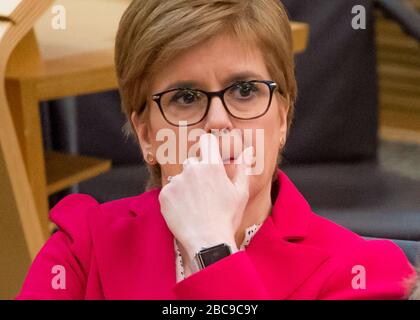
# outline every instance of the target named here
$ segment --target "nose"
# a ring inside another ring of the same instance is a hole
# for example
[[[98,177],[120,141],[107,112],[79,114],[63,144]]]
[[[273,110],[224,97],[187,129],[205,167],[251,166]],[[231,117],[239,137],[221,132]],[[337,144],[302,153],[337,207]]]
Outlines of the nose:
[[[217,97],[212,97],[209,109],[205,119],[203,120],[205,121],[204,130],[209,133],[211,133],[211,130],[214,129],[220,130],[225,128],[231,130],[232,130],[233,126],[230,118],[228,113],[223,104],[221,98]]]

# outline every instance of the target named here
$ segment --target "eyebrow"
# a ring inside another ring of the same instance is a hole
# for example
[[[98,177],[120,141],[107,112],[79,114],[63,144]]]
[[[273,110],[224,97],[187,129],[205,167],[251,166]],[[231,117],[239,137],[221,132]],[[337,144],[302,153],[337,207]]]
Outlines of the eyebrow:
[[[227,78],[223,81],[223,86],[226,87],[238,81],[255,80],[262,80],[263,78],[260,74],[250,71],[242,71],[244,72],[240,72],[232,74]],[[189,88],[191,89],[198,88],[203,84],[198,81],[190,80],[187,80],[183,81],[178,81],[173,83],[169,85],[163,90],[161,91],[165,91],[178,88]]]

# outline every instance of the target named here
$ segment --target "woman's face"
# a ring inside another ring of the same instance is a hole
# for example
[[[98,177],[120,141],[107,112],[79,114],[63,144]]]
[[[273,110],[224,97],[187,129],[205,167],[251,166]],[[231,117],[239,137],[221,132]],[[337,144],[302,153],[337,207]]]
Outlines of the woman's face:
[[[149,116],[145,123],[140,124],[135,113],[131,114],[144,156],[150,151],[160,164],[162,173],[162,185],[166,185],[168,176],[174,176],[181,173],[184,159],[188,156],[182,149],[186,149],[190,154],[195,152],[198,140],[190,141],[185,141],[185,137],[194,130],[197,132],[218,133],[221,154],[223,159],[237,157],[239,152],[252,144],[258,168],[250,178],[250,197],[260,192],[263,188],[271,185],[272,174],[275,169],[278,154],[281,142],[286,136],[287,125],[286,121],[288,108],[286,101],[276,90],[273,95],[269,110],[261,117],[250,120],[243,120],[232,117],[225,109],[222,102],[217,96],[211,100],[210,108],[205,118],[195,125],[181,128],[169,124],[163,117],[156,103],[149,100],[148,105],[150,109]],[[257,47],[246,48],[235,38],[226,34],[222,34],[214,37],[203,43],[184,52],[161,68],[160,72],[153,77],[150,86],[150,96],[172,88],[185,87],[179,83],[190,83],[193,89],[200,89],[206,91],[219,91],[240,80],[273,80],[266,66],[262,53]],[[176,163],[162,163],[162,151],[166,149],[164,155],[176,155]],[[228,176],[232,179],[234,175],[235,164],[231,163],[224,164]],[[175,137],[176,141],[171,144],[168,132],[172,133],[171,137]],[[227,129],[222,134],[221,129]]]

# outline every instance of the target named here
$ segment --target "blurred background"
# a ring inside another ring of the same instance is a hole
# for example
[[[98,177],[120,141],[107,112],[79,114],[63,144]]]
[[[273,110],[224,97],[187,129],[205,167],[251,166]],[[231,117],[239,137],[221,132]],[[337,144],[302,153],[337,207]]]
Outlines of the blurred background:
[[[299,91],[294,120],[281,166],[309,202],[314,211],[366,237],[391,239],[401,246],[411,261],[415,262],[420,246],[420,0],[344,0],[340,1],[318,0],[283,0],[292,21],[307,23],[299,37],[307,35],[307,43],[296,54],[296,73]],[[6,91],[12,111],[44,237],[55,228],[47,222],[47,211],[67,194],[78,192],[92,195],[100,202],[136,195],[144,191],[147,173],[137,146],[132,139],[125,139],[122,129],[125,119],[122,113],[112,63],[112,47],[119,18],[130,0],[63,0],[53,2],[57,11],[49,9],[39,18],[31,32],[21,41],[12,55],[6,75]],[[13,298],[21,284],[33,255],[28,248],[28,238],[17,213],[8,210],[11,194],[5,182],[1,185],[0,210],[0,298]],[[62,30],[51,28],[51,21],[59,12],[64,7],[66,28]],[[354,6],[365,8],[365,21],[359,21],[361,28],[354,28]],[[35,99],[29,99],[35,74],[39,82]],[[0,177],[7,177],[4,162],[0,157]],[[33,61],[38,58],[42,61],[40,70]],[[34,53],[27,48],[37,48]]]

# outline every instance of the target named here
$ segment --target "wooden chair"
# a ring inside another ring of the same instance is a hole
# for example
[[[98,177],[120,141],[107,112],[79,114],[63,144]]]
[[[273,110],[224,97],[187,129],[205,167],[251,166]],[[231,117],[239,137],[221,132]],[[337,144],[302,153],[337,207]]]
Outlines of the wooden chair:
[[[0,142],[0,250],[1,254],[0,261],[0,299],[5,298],[16,291],[28,264],[38,251],[44,242],[44,238],[38,217],[37,210],[15,128],[5,92],[5,77],[7,62],[12,52],[19,42],[32,27],[37,19],[51,4],[52,0],[39,0],[35,2],[28,0],[10,0],[0,4]]]

